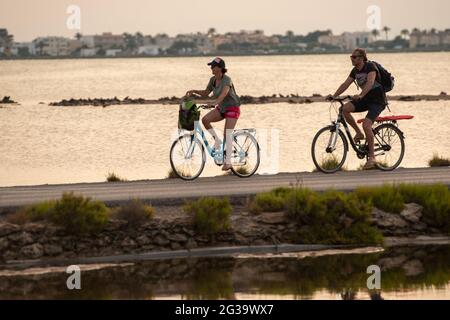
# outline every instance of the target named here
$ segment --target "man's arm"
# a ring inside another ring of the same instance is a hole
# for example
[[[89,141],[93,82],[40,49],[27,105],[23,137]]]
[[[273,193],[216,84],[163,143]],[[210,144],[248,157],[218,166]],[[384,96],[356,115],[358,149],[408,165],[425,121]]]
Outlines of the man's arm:
[[[349,86],[353,83],[354,79],[353,78],[349,76],[345,81],[346,82],[342,83],[333,96],[333,98],[335,98],[339,96],[347,90]]]

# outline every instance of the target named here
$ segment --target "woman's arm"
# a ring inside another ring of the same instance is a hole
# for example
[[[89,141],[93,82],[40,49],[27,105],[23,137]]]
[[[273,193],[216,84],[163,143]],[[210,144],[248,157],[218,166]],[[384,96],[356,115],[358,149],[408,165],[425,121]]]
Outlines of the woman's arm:
[[[186,92],[186,96],[192,96],[194,94],[198,95],[203,98],[204,98],[208,97],[211,92],[210,90],[206,89],[204,90],[190,90]]]

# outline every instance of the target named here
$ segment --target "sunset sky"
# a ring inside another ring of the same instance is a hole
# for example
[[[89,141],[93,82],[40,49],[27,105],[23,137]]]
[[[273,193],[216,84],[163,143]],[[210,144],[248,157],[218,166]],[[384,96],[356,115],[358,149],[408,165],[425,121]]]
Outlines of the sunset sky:
[[[338,1],[326,0],[303,1],[295,0],[236,0],[218,1],[196,0],[64,0],[0,0],[0,28],[7,28],[15,37],[15,41],[29,41],[38,36],[52,35],[72,37],[76,31],[66,28],[66,21],[69,15],[66,11],[69,5],[79,5],[81,12],[81,34],[94,34],[106,31],[117,33],[141,31],[146,34],[166,33],[170,35],[200,31],[204,32],[212,26],[220,33],[231,31],[262,29],[266,34],[283,33],[287,30],[291,30],[298,34],[303,34],[318,29],[332,29],[336,35],[344,31],[367,31],[367,8],[371,5],[378,5],[381,9],[381,26],[388,25],[392,30],[391,35],[398,34],[402,28],[411,29],[415,27],[422,29],[443,29],[450,28],[449,18],[450,0],[399,0],[391,1],[361,0],[357,1],[343,0]]]

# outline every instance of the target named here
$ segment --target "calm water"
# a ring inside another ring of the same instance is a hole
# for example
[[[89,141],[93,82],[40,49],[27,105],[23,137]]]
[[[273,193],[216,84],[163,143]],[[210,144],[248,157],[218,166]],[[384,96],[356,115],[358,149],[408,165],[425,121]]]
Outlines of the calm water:
[[[170,169],[168,154],[177,123],[177,106],[151,105],[147,106],[75,107],[49,107],[49,102],[72,97],[135,97],[154,98],[183,95],[188,88],[203,89],[211,74],[206,65],[208,58],[156,58],[144,59],[14,61],[0,61],[0,96],[9,95],[22,105],[3,105],[0,109],[0,186],[55,183],[104,181],[107,173],[112,171],[130,180],[165,177]],[[348,55],[312,55],[304,56],[228,57],[227,62],[238,93],[257,96],[264,95],[297,93],[303,95],[331,93],[345,79],[350,70]],[[278,159],[275,167],[269,167],[268,160],[262,163],[260,173],[278,171],[309,171],[314,168],[310,155],[310,145],[315,132],[329,122],[329,105],[324,102],[308,105],[272,104],[243,106],[239,127],[255,127],[259,130],[261,142],[273,159]],[[450,102],[435,102],[392,102],[391,107],[393,114],[414,114],[415,120],[400,123],[406,135],[406,153],[402,167],[423,167],[434,152],[450,156]],[[416,53],[412,54],[379,54],[372,56],[393,72],[397,80],[394,94],[438,94],[442,91],[450,92],[450,53]],[[202,176],[222,174],[220,169],[211,164],[204,172]],[[350,169],[359,167],[360,161],[352,153],[346,166]],[[356,92],[353,85],[351,93]]]
[[[71,299],[75,298],[90,299],[290,299],[373,299],[381,297],[385,299],[450,299],[450,245],[436,247],[414,247],[392,248],[382,252],[359,254],[344,254],[317,256],[292,255],[252,258],[247,257],[235,258],[184,259],[146,262],[137,264],[128,264],[87,271],[82,266],[81,290],[68,291],[65,287],[67,276],[63,267],[50,273],[21,275],[6,275],[5,271],[0,270],[0,299]],[[378,265],[381,269],[381,290],[376,292],[368,290],[366,284],[368,275],[365,271],[369,265]]]

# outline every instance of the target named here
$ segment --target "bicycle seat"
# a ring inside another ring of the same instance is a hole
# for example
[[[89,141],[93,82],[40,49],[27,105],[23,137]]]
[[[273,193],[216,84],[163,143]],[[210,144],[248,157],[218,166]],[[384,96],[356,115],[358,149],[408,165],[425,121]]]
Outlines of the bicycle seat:
[[[376,122],[390,121],[407,120],[412,119],[415,117],[411,115],[398,115],[396,116],[391,116],[377,117],[375,121]],[[361,123],[365,120],[364,119],[360,119],[356,122]]]

